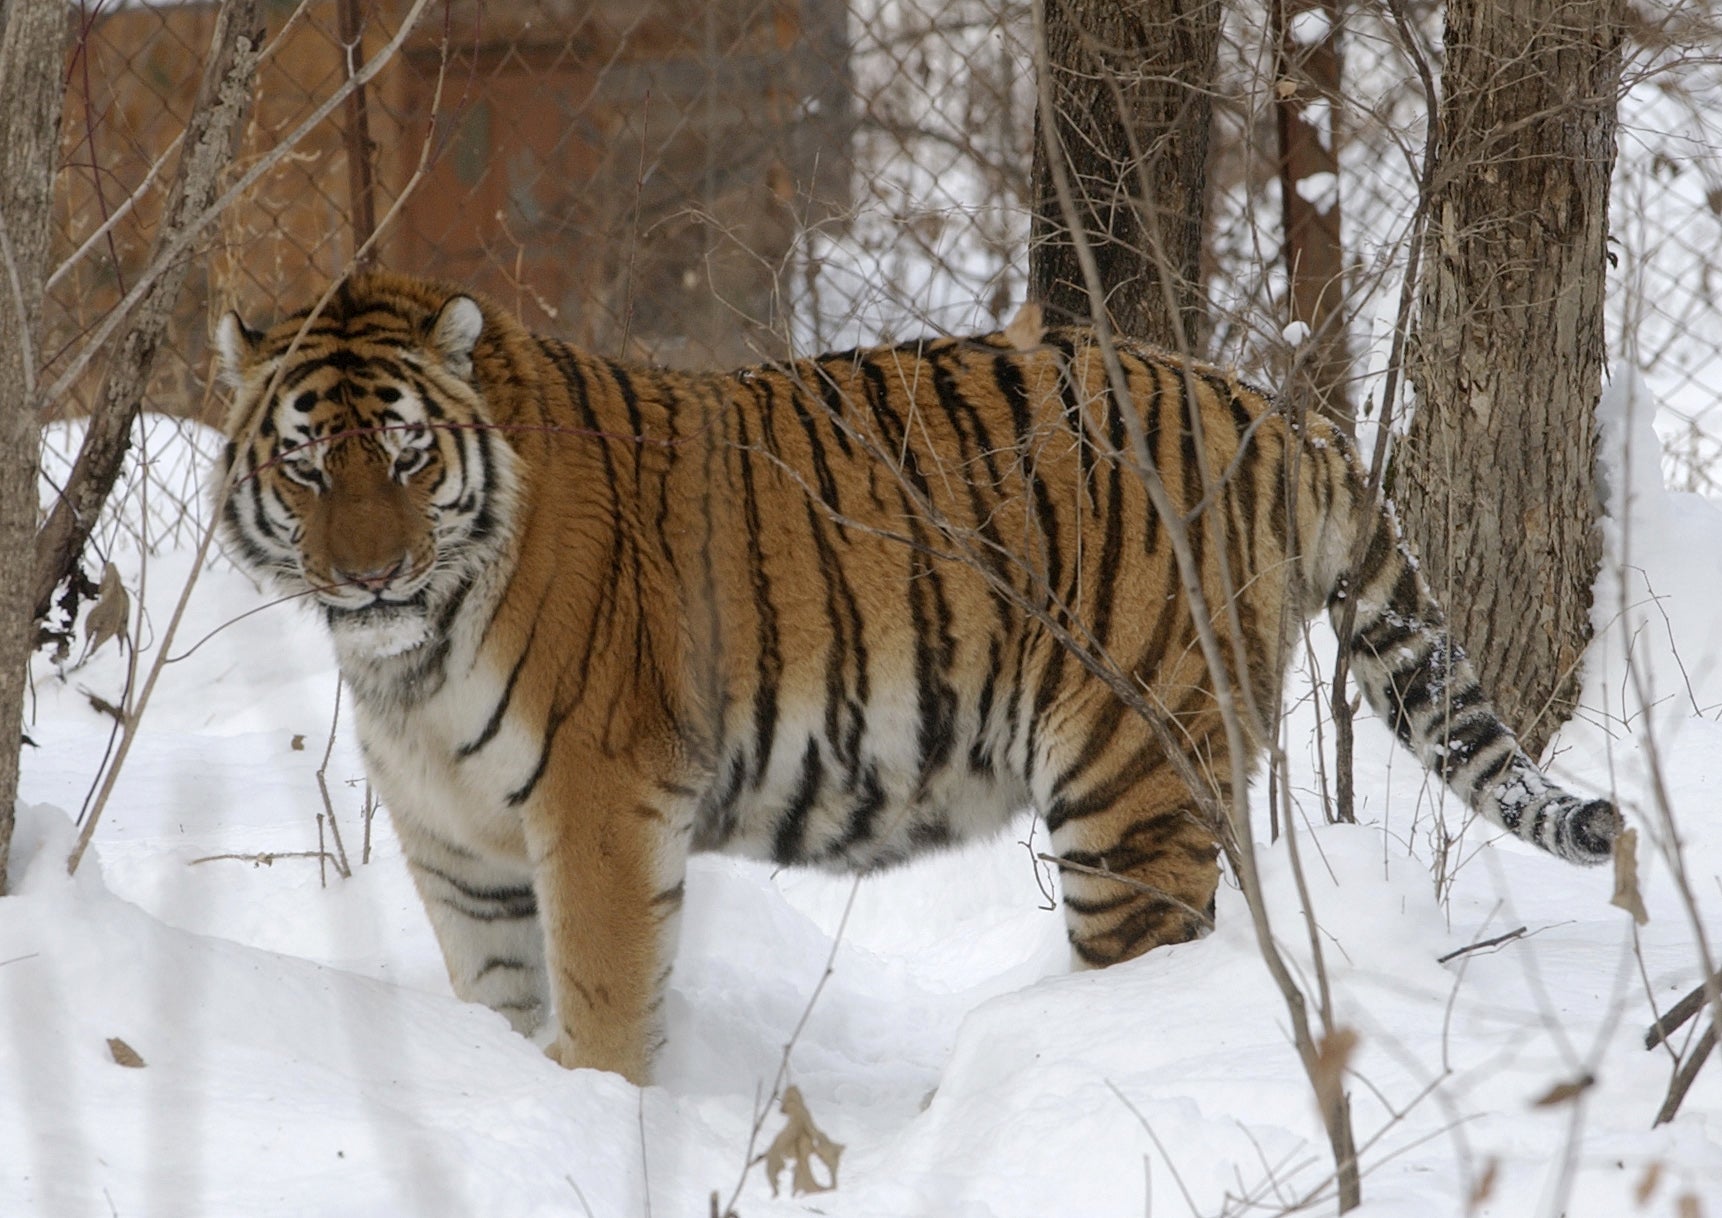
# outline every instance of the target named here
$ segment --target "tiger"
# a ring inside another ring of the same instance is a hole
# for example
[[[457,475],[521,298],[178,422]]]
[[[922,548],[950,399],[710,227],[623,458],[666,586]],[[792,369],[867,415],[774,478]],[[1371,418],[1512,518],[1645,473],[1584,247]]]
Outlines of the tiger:
[[[1105,967],[1210,929],[1230,806],[1258,758],[1301,625],[1327,608],[1365,698],[1409,749],[1477,814],[1520,839],[1580,865],[1608,859],[1622,819],[1610,800],[1572,795],[1543,774],[1493,708],[1347,436],[1327,421],[1296,415],[1224,368],[1078,328],[928,338],[718,372],[678,372],[599,356],[535,332],[476,291],[373,270],[261,332],[227,312],[214,338],[232,400],[216,472],[224,547],[262,583],[316,605],[330,633],[369,780],[387,809],[458,998],[490,1006],[559,1063],[649,1080],[692,853],[713,851],[860,874],[1001,830],[1025,807],[1042,817],[1058,864],[1073,968]]]

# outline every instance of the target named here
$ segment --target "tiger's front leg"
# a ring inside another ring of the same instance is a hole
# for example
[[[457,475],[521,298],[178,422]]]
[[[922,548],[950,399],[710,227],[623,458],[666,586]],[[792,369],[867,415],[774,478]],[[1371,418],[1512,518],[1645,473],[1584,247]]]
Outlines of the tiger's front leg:
[[[650,1060],[662,1041],[661,1004],[675,950],[683,893],[687,839],[672,815],[653,803],[654,784],[614,760],[570,751],[552,760],[526,808],[526,828],[546,946],[549,982],[558,1025],[547,1053],[563,1066],[611,1070],[639,1085],[648,1081]]]
[[[481,1003],[502,1014],[516,1031],[529,1037],[540,1027],[547,1013],[548,1002],[543,941],[531,871],[510,861],[492,858],[442,839],[391,804],[391,815],[414,882],[438,939],[453,990],[462,1000]]]

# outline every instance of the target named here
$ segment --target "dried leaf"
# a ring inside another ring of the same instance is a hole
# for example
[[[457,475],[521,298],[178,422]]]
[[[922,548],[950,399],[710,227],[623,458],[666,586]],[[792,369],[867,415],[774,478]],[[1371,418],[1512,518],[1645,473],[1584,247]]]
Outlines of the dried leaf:
[[[120,1037],[109,1037],[106,1042],[113,1060],[120,1066],[128,1068],[144,1068],[146,1064],[140,1055]]]
[[[1616,839],[1613,852],[1614,888],[1610,903],[1629,912],[1637,924],[1642,925],[1648,922],[1648,915],[1643,904],[1638,884],[1636,857],[1637,834],[1635,829],[1628,828],[1622,831]]]
[[[1467,1204],[1468,1212],[1474,1212],[1492,1197],[1499,1177],[1499,1161],[1491,1156],[1486,1162],[1482,1173],[1474,1183]]]
[[[1634,1190],[1635,1204],[1640,1208],[1646,1206],[1655,1192],[1660,1182],[1663,1166],[1660,1161],[1653,1161],[1648,1164]]]
[[[291,750],[296,751],[303,751],[305,748],[305,736],[302,734],[296,734],[291,737],[290,746]]]
[[[792,1085],[786,1088],[779,1109],[788,1119],[786,1126],[777,1136],[765,1153],[765,1166],[774,1196],[778,1195],[778,1177],[786,1163],[792,1167],[792,1190],[794,1194],[829,1191],[837,1186],[838,1162],[844,1147],[832,1141],[814,1125],[798,1088]],[[830,1177],[830,1184],[820,1184],[812,1172],[812,1162],[815,1158],[823,1163]]]
[[[1343,1077],[1359,1039],[1355,1030],[1341,1027],[1333,1029],[1324,1035],[1317,1047],[1315,1060],[1311,1072],[1311,1081],[1324,1111],[1331,1110],[1343,1100]]]
[[[1016,351],[1030,351],[1040,346],[1045,333],[1042,309],[1038,303],[1030,301],[1024,303],[1004,329],[1005,338]]]
[[[1686,1193],[1678,1199],[1676,1208],[1677,1218],[1702,1218],[1702,1208],[1700,1200],[1696,1194]]]
[[[1533,1107],[1551,1107],[1571,1102],[1595,1084],[1595,1077],[1587,1073],[1575,1079],[1554,1085],[1545,1093],[1533,1102]]]
[[[82,691],[92,708],[99,713],[106,715],[123,725],[125,721],[125,712],[120,708],[108,702],[100,696],[84,688]]]
[[[96,603],[90,610],[85,620],[84,630],[86,642],[85,655],[98,651],[106,642],[116,637],[125,640],[130,610],[129,594],[122,584],[116,567],[111,562],[106,564],[98,590]]]

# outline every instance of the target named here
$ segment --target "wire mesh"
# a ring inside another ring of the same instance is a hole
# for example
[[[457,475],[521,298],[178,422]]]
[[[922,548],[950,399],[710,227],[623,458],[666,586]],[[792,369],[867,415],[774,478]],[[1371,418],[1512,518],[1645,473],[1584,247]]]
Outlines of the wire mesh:
[[[1034,99],[1031,7],[1020,0],[437,0],[354,105],[336,109],[258,181],[196,261],[177,311],[174,348],[158,363],[149,409],[213,422],[206,335],[218,309],[263,321],[304,302],[346,264],[374,224],[378,262],[486,291],[536,327],[598,350],[680,366],[728,364],[929,331],[958,332],[1000,325],[1025,295]],[[1632,21],[1615,182],[1610,355],[1645,377],[1661,401],[1666,472],[1682,486],[1709,492],[1717,454],[1717,250],[1722,248],[1722,121],[1705,103],[1718,82],[1714,11],[1690,5]],[[46,353],[63,362],[143,271],[214,21],[211,3],[82,5],[73,13],[55,278],[48,293]],[[1424,143],[1425,107],[1416,56],[1439,77],[1440,7],[1424,0],[1407,7],[1414,47],[1380,4],[1333,4],[1341,92],[1321,99],[1339,172],[1322,188],[1343,205],[1352,404],[1372,409],[1393,323]],[[1272,382],[1293,361],[1272,111],[1275,88],[1290,88],[1275,61],[1266,5],[1236,0],[1227,5],[1214,121],[1207,267],[1212,354]],[[267,7],[269,44],[238,169],[269,153],[400,29],[406,0],[279,0]],[[89,377],[55,412],[88,408]]]

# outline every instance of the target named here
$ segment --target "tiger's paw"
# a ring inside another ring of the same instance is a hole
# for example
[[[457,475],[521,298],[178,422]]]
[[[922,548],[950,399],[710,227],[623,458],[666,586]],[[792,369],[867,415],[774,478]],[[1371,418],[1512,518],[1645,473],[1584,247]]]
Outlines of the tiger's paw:
[[[562,1032],[543,1048],[545,1055],[565,1069],[575,1069],[591,1063],[581,1061],[576,1047],[572,1039],[566,1032]]]
[[[603,1046],[578,1048],[572,1037],[564,1032],[543,1050],[548,1058],[567,1069],[594,1069],[608,1071],[619,1075],[625,1080],[637,1086],[646,1086],[649,1080],[648,1062],[641,1053],[622,1050],[605,1051]]]

